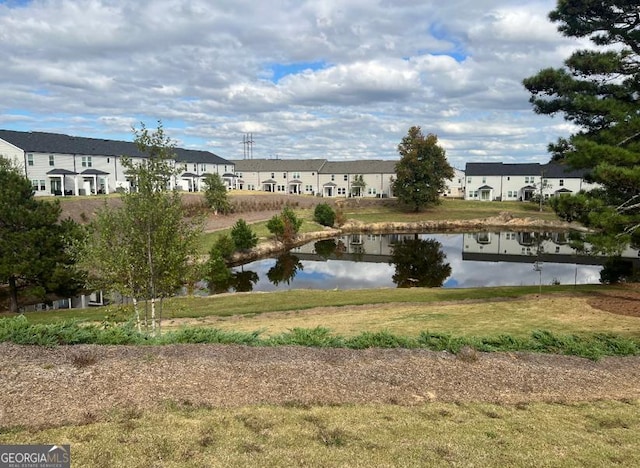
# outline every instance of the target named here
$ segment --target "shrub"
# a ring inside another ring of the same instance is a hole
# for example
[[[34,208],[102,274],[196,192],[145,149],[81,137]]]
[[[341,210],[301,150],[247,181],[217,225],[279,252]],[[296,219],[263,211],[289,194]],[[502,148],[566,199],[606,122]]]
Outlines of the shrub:
[[[291,244],[295,240],[303,221],[297,217],[291,208],[285,207],[280,214],[273,216],[267,223],[267,228],[270,233],[274,235],[276,239],[286,244]]]
[[[335,219],[334,224],[338,226],[341,226],[345,224],[347,220],[347,218],[344,212],[340,207],[336,212],[335,215]]]
[[[218,255],[225,259],[229,259],[236,249],[236,244],[234,239],[227,234],[223,234],[217,239],[209,253],[211,257],[212,256]]]
[[[258,242],[258,239],[256,235],[248,225],[244,219],[239,219],[232,228],[231,233],[231,237],[236,249],[241,250],[245,250],[250,249],[256,246]]]
[[[326,203],[321,203],[316,206],[314,212],[314,221],[324,226],[332,227],[334,225],[336,214],[332,207]]]

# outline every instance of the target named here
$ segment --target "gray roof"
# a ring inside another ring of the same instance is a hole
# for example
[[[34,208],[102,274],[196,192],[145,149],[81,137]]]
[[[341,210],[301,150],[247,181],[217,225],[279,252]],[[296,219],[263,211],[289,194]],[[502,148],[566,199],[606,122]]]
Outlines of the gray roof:
[[[378,173],[391,174],[395,174],[395,167],[398,162],[397,160],[354,160],[352,161],[327,161],[320,171],[323,174],[373,174]]]
[[[528,176],[533,175],[539,175],[541,171],[539,163],[507,164],[501,163],[466,163],[465,172],[465,176],[490,176],[513,175],[524,175]]]
[[[587,171],[583,170],[573,170],[564,165],[553,162],[542,165],[538,163],[511,163],[507,164],[498,162],[484,163],[471,162],[466,164],[465,171],[465,176],[538,176],[542,175],[549,178],[583,178]]]
[[[7,130],[0,130],[0,139],[4,140],[26,152],[107,156],[114,156],[147,157],[148,155],[139,151],[135,143],[124,141],[79,137],[53,133],[39,132],[26,132]],[[173,148],[176,155],[176,161],[194,163],[226,164],[231,165],[232,163],[211,152],[178,148]]]
[[[56,168],[51,170],[46,173],[48,175],[76,175],[79,173],[69,170],[60,168]]]
[[[237,172],[319,172],[322,167],[327,161],[324,159],[245,159],[241,160],[231,160],[234,165]]]
[[[92,169],[87,169],[81,172],[81,175],[108,175],[109,173],[110,172],[106,172],[99,169],[91,168]]]

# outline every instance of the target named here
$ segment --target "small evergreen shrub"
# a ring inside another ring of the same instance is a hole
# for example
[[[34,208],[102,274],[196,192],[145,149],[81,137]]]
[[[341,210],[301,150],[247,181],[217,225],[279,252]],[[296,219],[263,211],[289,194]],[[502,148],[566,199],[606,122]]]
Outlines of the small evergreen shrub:
[[[239,219],[232,228],[231,233],[231,238],[237,250],[247,250],[256,246],[258,242],[258,239],[256,235],[249,226],[244,219]]]
[[[321,203],[316,206],[314,212],[314,221],[324,226],[333,227],[336,217],[336,213],[330,205],[326,203]]]

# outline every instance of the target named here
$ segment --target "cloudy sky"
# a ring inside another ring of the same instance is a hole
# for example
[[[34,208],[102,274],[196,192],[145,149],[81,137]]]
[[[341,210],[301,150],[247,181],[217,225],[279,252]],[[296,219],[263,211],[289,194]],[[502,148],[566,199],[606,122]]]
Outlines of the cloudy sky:
[[[467,161],[547,162],[546,145],[573,130],[561,117],[536,116],[521,81],[544,67],[557,66],[582,44],[561,36],[547,18],[556,0],[320,0],[146,0],[0,0],[0,129],[49,131],[89,137],[132,140],[131,128],[143,122],[153,129],[159,119],[179,146],[208,150],[228,159],[243,159],[243,135],[253,133],[253,158],[397,159],[397,145],[412,125],[420,125],[425,133],[436,133],[452,165],[463,169]]]

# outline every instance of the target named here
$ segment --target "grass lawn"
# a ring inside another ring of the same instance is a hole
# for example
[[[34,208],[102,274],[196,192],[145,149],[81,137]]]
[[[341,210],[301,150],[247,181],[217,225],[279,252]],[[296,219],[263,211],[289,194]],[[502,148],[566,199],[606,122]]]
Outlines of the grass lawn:
[[[408,407],[390,405],[292,406],[252,406],[237,408],[195,408],[187,402],[164,401],[156,411],[143,412],[126,408],[115,409],[106,421],[94,422],[90,413],[86,414],[86,424],[36,430],[14,428],[0,433],[0,444],[58,443],[71,445],[72,466],[111,467],[117,466],[136,467],[161,466],[169,467],[302,466],[411,466],[432,467],[449,466],[526,467],[640,466],[640,451],[636,450],[640,433],[640,401],[607,401],[573,404],[555,404],[537,403],[515,405],[431,403]]]
[[[423,331],[469,337],[494,337],[505,335],[521,338],[529,337],[534,330],[545,330],[559,335],[570,334],[586,335],[600,333],[608,333],[633,338],[640,338],[637,317],[616,315],[591,308],[586,297],[563,296],[551,294],[540,298],[530,297],[510,301],[411,303],[369,304],[358,306],[323,307],[309,310],[300,309],[289,311],[226,317],[216,316],[202,317],[188,320],[172,319],[165,322],[165,330],[182,326],[206,326],[228,331],[261,332],[261,336],[271,336],[283,333],[295,328],[309,329],[323,327],[338,335],[352,337],[364,332],[388,332],[395,335],[416,337]]]

